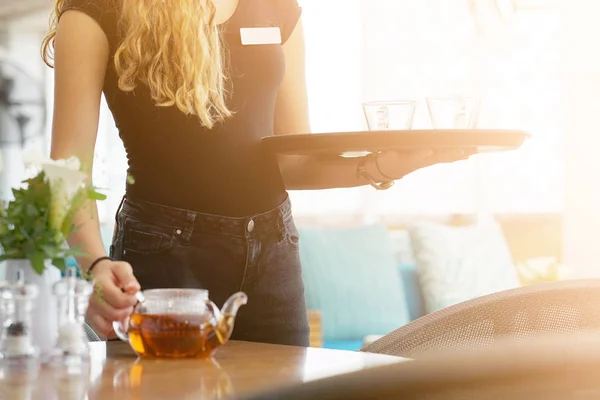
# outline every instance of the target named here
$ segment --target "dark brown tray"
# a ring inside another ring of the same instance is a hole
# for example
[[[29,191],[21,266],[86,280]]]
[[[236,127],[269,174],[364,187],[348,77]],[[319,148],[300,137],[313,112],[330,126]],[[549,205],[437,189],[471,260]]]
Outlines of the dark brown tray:
[[[393,131],[370,131],[306,134],[277,135],[263,138],[262,142],[269,150],[278,154],[300,155],[323,154],[337,154],[341,155],[351,153],[386,151],[407,151],[419,149],[444,149],[457,148],[470,149],[480,153],[513,150],[519,148],[530,135],[522,131],[516,130],[415,130]]]

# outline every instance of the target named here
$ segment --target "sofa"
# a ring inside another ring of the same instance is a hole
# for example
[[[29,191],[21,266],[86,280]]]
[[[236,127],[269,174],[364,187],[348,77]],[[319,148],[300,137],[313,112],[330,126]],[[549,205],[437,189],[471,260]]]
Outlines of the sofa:
[[[339,226],[299,220],[300,244],[307,304],[311,312],[311,324],[313,343],[330,349],[358,350],[366,343],[430,312],[483,295],[517,287],[523,284],[518,268],[519,261],[536,257],[558,257],[560,244],[555,233],[561,230],[554,216],[531,218],[527,216],[482,219],[451,218],[446,220],[416,219],[407,224],[393,226],[382,221],[370,224],[356,223]]]

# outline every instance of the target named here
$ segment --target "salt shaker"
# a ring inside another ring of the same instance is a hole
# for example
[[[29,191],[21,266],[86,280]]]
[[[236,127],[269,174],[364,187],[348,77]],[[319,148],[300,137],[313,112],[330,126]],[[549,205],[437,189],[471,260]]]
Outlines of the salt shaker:
[[[87,311],[90,296],[93,291],[93,284],[83,279],[76,277],[76,268],[68,268],[64,278],[54,284],[53,290],[56,301],[58,313],[58,336],[55,350],[52,354],[51,359],[51,363],[71,366],[76,367],[80,365],[88,364],[90,355],[88,343],[84,328],[85,315]]]

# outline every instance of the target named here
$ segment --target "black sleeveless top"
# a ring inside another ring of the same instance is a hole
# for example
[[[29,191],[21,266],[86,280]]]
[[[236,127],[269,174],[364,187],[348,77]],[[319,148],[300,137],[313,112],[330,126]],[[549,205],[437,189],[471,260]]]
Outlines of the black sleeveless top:
[[[275,156],[263,151],[259,139],[274,134],[274,112],[278,90],[284,75],[285,61],[282,46],[278,44],[245,46],[241,44],[240,27],[280,27],[283,44],[289,38],[300,17],[301,9],[295,0],[241,0],[233,16],[222,27],[229,57],[229,75],[233,84],[228,105],[235,115],[211,130],[204,128],[196,117],[187,116],[175,107],[155,107],[147,87],[140,84],[133,92],[125,93],[118,88],[113,56],[120,43],[118,27],[118,11],[115,0],[67,0],[66,9],[77,9],[89,15],[99,23],[108,38],[111,54],[108,64],[103,91],[127,153],[130,174],[134,179],[133,184],[127,184],[127,197],[205,213],[228,216],[248,216],[272,209],[285,200],[286,192]]]

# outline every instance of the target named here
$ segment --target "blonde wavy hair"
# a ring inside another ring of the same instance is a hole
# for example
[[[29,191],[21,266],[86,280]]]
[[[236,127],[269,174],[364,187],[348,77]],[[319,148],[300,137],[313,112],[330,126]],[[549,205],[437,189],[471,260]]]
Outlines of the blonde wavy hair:
[[[122,39],[114,57],[114,63],[118,77],[118,87],[125,92],[132,92],[139,82],[148,86],[153,100],[157,106],[166,107],[175,106],[185,114],[197,116],[202,124],[209,129],[233,114],[226,105],[228,79],[220,30],[215,21],[215,7],[212,0],[167,0],[167,7],[164,0],[110,0],[120,2],[120,16],[119,27]],[[53,53],[57,27],[60,16],[66,10],[68,0],[57,0],[50,18],[50,28],[42,44],[42,58],[48,66],[53,67]]]

